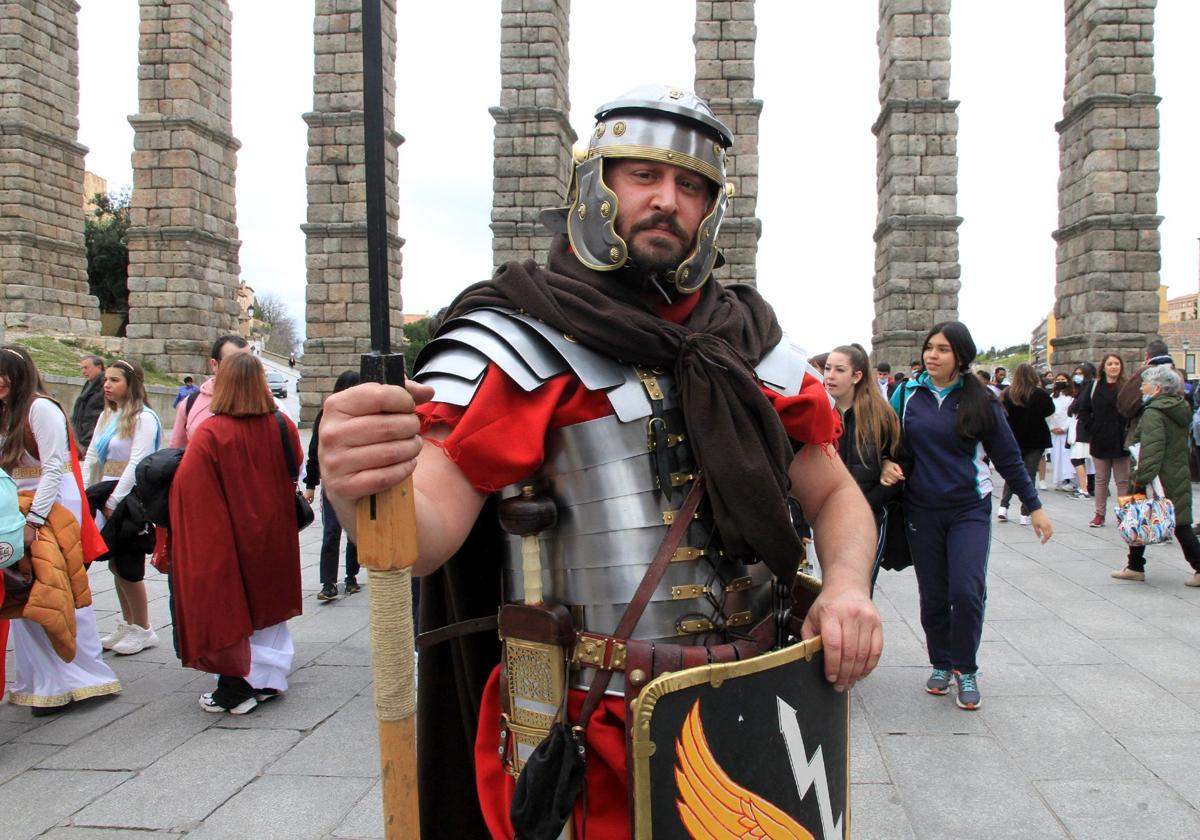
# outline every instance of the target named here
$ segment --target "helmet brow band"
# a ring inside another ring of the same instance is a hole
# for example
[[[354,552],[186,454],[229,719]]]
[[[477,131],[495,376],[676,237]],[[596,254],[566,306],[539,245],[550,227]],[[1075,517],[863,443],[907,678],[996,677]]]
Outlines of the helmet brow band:
[[[719,187],[723,186],[724,180],[718,170],[710,164],[696,157],[677,151],[671,151],[648,146],[634,145],[602,146],[589,150],[589,156],[644,159],[676,165],[692,170],[714,182]]]

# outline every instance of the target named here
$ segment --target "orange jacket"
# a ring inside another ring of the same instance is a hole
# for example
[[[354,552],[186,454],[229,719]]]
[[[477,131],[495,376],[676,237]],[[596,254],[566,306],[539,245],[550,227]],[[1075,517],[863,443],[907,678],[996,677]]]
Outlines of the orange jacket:
[[[28,599],[19,617],[40,624],[45,630],[56,653],[65,662],[73,661],[76,651],[76,632],[75,609],[90,605],[92,601],[83,555],[80,526],[68,509],[57,503],[52,507],[45,526],[39,529],[27,556],[31,562],[34,579]],[[19,502],[22,513],[28,513],[34,494],[27,491],[19,494]]]

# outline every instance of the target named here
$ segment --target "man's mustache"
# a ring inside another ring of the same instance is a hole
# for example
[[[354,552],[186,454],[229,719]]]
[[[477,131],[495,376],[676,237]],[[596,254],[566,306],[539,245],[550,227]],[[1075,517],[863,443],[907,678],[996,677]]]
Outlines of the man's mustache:
[[[631,231],[631,237],[638,232],[654,229],[665,228],[683,242],[690,240],[688,235],[673,216],[663,213],[656,213],[644,220],[635,224]]]

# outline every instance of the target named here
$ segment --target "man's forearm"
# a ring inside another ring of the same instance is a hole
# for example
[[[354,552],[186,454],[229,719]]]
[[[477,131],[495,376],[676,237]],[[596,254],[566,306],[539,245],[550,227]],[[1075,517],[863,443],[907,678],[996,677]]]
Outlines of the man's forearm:
[[[869,589],[877,536],[874,518],[866,501],[856,484],[843,484],[830,493],[813,523],[813,530],[824,581],[829,587],[861,586],[864,591]]]

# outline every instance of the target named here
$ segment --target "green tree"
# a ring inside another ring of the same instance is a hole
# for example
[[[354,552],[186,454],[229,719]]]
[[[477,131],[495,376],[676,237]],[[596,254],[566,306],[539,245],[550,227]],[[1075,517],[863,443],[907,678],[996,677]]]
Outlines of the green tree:
[[[430,339],[430,318],[424,318],[420,320],[404,324],[403,329],[406,341],[405,364],[407,374],[411,375],[418,355]]]
[[[90,292],[97,297],[102,312],[128,313],[128,258],[127,235],[129,224],[130,193],[127,189],[120,192],[107,194],[97,193],[93,198],[94,209],[85,219],[85,239],[88,279]]]

